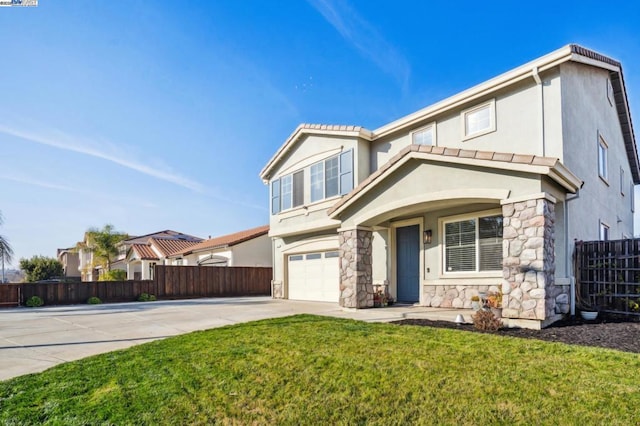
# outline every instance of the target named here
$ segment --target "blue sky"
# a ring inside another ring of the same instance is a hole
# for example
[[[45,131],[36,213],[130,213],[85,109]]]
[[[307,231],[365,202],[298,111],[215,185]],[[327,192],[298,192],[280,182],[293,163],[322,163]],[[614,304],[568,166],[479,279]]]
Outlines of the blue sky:
[[[6,221],[0,232],[11,241],[17,259],[38,254],[54,256],[56,248],[75,245],[87,228],[111,223],[131,235],[171,229],[207,238],[268,223],[268,192],[257,173],[300,122],[363,125],[371,130],[574,41],[622,61],[634,123],[640,124],[640,7],[634,2],[609,3],[585,1],[549,5],[507,1],[469,2],[286,0],[275,2],[222,0],[216,1],[81,1],[41,0],[38,8],[0,8],[1,72],[0,87],[0,208]]]

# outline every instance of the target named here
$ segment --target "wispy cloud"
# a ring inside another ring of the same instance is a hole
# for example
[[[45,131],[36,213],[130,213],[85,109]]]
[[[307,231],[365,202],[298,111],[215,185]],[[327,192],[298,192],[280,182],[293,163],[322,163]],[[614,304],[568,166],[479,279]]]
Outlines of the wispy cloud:
[[[161,180],[169,182],[200,193],[205,192],[204,186],[200,183],[175,173],[169,170],[150,166],[130,159],[125,150],[107,141],[102,140],[98,141],[87,140],[79,137],[73,136],[57,130],[50,130],[46,132],[30,132],[0,124],[0,133],[20,138],[28,141],[90,156],[114,163],[124,167]]]
[[[411,70],[409,63],[403,55],[391,44],[383,38],[376,28],[363,18],[350,6],[346,0],[307,0],[337,31],[363,55],[369,59],[384,72],[392,76],[400,85],[403,91],[407,91]]]
[[[14,174],[10,175],[2,174],[0,172],[0,179],[25,185],[35,186],[46,189],[62,191],[80,194],[90,197],[95,197],[102,201],[107,200],[119,203],[124,203],[128,205],[136,205],[147,208],[157,208],[157,205],[151,202],[143,200],[138,197],[134,198],[125,197],[121,194],[116,195],[110,195],[103,192],[98,193],[95,191],[81,189],[52,182],[35,179],[31,177],[26,177]]]

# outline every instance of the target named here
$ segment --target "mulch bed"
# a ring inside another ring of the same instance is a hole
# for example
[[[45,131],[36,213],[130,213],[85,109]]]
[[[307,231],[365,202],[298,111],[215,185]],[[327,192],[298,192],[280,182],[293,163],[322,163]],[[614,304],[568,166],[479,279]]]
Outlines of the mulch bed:
[[[571,317],[553,324],[543,330],[534,330],[518,328],[504,328],[496,332],[485,332],[491,334],[534,339],[578,345],[600,347],[635,353],[640,353],[640,317],[628,317],[600,316],[594,321],[586,321],[579,317]],[[412,325],[456,329],[478,332],[471,324],[458,325],[451,322],[420,319],[407,319],[393,322],[400,325]]]

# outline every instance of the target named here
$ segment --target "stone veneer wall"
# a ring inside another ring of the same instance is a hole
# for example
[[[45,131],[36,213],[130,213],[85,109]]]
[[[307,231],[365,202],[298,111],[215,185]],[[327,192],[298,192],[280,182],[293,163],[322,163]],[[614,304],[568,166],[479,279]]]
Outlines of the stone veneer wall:
[[[569,312],[567,289],[554,283],[555,269],[554,236],[555,230],[555,204],[544,198],[504,204],[502,208],[504,221],[503,226],[503,307],[502,316],[507,318],[549,321],[555,314]]]
[[[482,292],[486,294],[490,292],[500,292],[500,285],[429,285],[423,287],[424,305],[427,306],[445,308],[463,308],[467,309],[471,308],[471,298],[478,295]]]
[[[353,229],[339,232],[340,280],[340,306],[351,308],[362,308],[373,307],[374,292],[374,288],[372,280],[372,231],[363,229]]]

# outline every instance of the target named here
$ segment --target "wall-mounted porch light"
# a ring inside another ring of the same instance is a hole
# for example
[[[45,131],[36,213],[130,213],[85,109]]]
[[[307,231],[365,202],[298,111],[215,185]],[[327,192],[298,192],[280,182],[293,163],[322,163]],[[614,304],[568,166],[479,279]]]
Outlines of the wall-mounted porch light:
[[[430,228],[429,230],[425,230],[423,233],[423,243],[426,244],[431,244],[432,240],[432,231]]]

